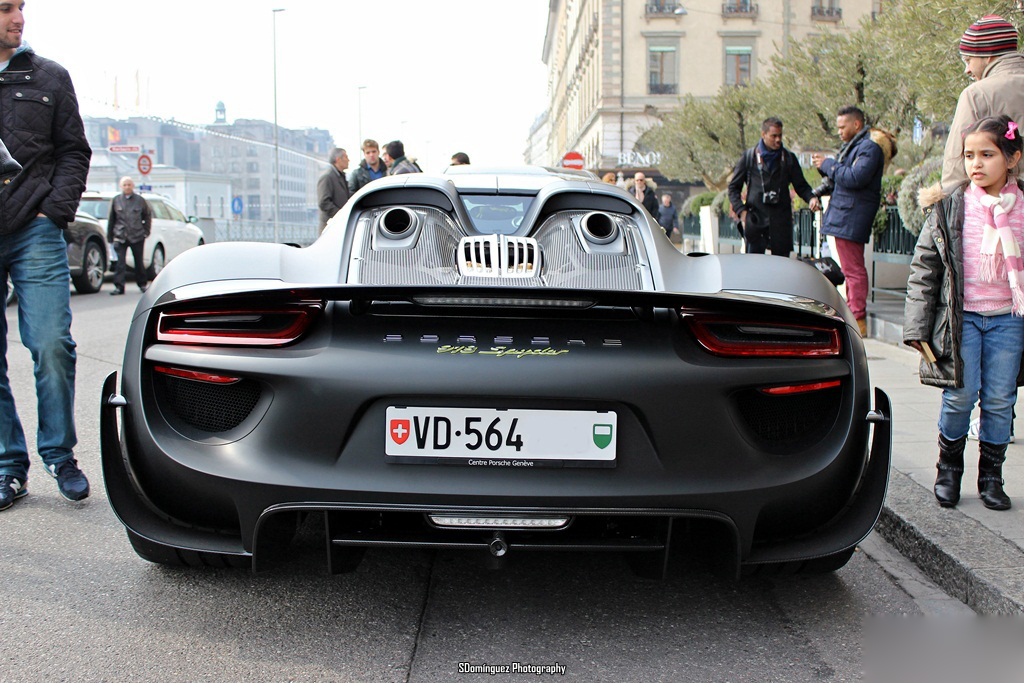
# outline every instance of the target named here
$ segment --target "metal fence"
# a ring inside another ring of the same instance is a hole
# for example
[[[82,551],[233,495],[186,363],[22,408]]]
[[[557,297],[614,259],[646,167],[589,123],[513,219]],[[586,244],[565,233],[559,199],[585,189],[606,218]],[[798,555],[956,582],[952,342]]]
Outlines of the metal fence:
[[[886,229],[880,234],[875,236],[874,243],[874,251],[877,259],[879,255],[886,257],[882,259],[894,262],[910,262],[916,246],[917,237],[906,230],[896,207],[886,207]]]
[[[317,228],[308,224],[302,225],[280,223],[275,227],[274,222],[243,220],[215,221],[215,241],[246,241],[296,244],[302,246],[307,246],[315,241],[319,235]]]
[[[814,256],[816,232],[814,222],[814,213],[809,209],[804,208],[799,210],[794,214],[793,233],[793,243],[798,257],[803,257],[807,251],[806,256]]]
[[[688,237],[698,239],[701,237],[701,223],[699,215],[684,214],[681,219],[682,224],[682,228],[681,232],[684,237]]]

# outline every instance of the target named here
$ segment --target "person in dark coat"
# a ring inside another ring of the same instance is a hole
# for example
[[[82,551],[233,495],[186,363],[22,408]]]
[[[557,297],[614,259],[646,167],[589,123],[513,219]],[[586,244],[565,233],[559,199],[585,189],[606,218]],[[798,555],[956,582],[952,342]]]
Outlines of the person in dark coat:
[[[323,231],[327,223],[341,208],[348,200],[350,196],[350,188],[345,176],[345,171],[348,167],[349,159],[345,150],[341,148],[336,148],[331,151],[328,161],[331,167],[318,179],[317,188],[318,206],[320,211],[319,230]]]
[[[822,234],[834,237],[842,270],[846,278],[846,297],[852,313],[857,320],[862,336],[866,335],[866,303],[868,284],[864,256],[864,246],[870,239],[873,222],[881,201],[881,181],[885,163],[883,150],[871,137],[863,112],[856,107],[848,106],[837,111],[837,126],[843,145],[835,159],[827,159],[819,154],[812,155],[812,162],[827,181],[814,190],[815,196],[832,195],[821,229]]]
[[[126,256],[129,248],[133,255],[136,282],[140,290],[144,292],[147,288],[147,274],[144,261],[145,241],[151,231],[151,211],[147,202],[142,196],[134,192],[135,185],[131,177],[125,176],[119,181],[122,192],[114,197],[111,202],[107,228],[107,240],[113,246],[117,255],[113,284],[114,288],[110,295],[121,295],[125,294],[126,272]]]
[[[0,191],[0,272],[5,292],[12,283],[18,297],[20,340],[32,353],[39,418],[35,446],[47,473],[55,479],[60,495],[73,502],[89,496],[89,482],[76,463],[73,451],[77,438],[74,417],[76,346],[72,337],[67,247],[63,230],[73,221],[86,182],[91,154],[71,77],[61,65],[37,55],[21,40],[25,22],[22,3],[7,3],[0,16],[0,137],[24,170]],[[0,319],[4,359],[0,366],[0,418],[5,426],[0,432],[0,510],[6,509],[28,493],[27,478],[30,463],[26,441],[7,377],[6,347],[8,332],[6,312]]]
[[[678,229],[678,213],[672,201],[671,195],[666,193],[662,195],[662,202],[658,209],[657,219],[659,224],[664,229],[667,236],[671,238],[673,231]]]
[[[627,191],[631,192],[650,214],[655,217],[658,215],[658,202],[655,190],[647,180],[643,172],[639,171],[635,173],[632,187],[627,187]]]
[[[792,152],[784,148],[782,143],[783,125],[781,119],[770,117],[763,121],[761,139],[755,147],[746,151],[735,165],[728,189],[728,196],[732,208],[742,224],[747,253],[765,253],[769,247],[773,255],[788,257],[793,246],[793,228],[792,205],[789,189],[790,184],[799,196],[809,203],[814,200],[811,187],[804,177],[798,160]],[[744,202],[742,190],[746,184],[746,197]],[[811,209],[817,208],[816,202]]]

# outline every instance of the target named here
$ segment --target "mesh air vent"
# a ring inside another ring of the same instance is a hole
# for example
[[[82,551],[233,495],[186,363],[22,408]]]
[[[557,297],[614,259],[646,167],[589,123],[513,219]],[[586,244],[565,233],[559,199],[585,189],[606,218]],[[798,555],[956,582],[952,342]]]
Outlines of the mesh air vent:
[[[261,386],[255,380],[243,380],[233,384],[221,385],[169,376],[157,375],[157,381],[162,382],[167,405],[175,415],[187,424],[201,431],[214,433],[228,431],[235,428],[247,418],[257,403],[261,395]]]

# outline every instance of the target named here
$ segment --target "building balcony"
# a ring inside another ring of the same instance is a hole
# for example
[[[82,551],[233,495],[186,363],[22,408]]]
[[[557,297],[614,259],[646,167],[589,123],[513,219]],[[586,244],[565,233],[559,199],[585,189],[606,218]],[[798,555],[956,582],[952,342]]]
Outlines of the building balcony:
[[[663,16],[676,16],[676,10],[682,8],[681,3],[663,2],[648,2],[645,6],[645,16],[649,18]]]
[[[678,90],[678,85],[675,83],[649,83],[648,88],[648,94],[654,95],[677,94]]]
[[[760,7],[756,4],[747,2],[727,2],[722,5],[722,16],[726,18],[754,18],[758,16]]]
[[[811,9],[811,19],[815,21],[822,21],[837,22],[842,20],[842,9],[838,7],[812,6]]]

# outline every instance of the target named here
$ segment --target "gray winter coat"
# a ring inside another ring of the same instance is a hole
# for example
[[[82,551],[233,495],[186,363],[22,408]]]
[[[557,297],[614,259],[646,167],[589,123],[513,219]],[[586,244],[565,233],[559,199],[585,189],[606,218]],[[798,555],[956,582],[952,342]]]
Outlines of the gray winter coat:
[[[961,354],[964,305],[962,236],[964,215],[964,185],[934,207],[919,237],[911,266],[905,308],[903,334],[904,343],[915,341],[928,341],[938,361],[930,365],[922,357],[919,374],[921,383],[940,387],[963,388],[963,362]],[[1018,375],[1017,386],[1024,386],[1024,362]],[[1018,180],[1019,184],[1024,191],[1024,182]]]

